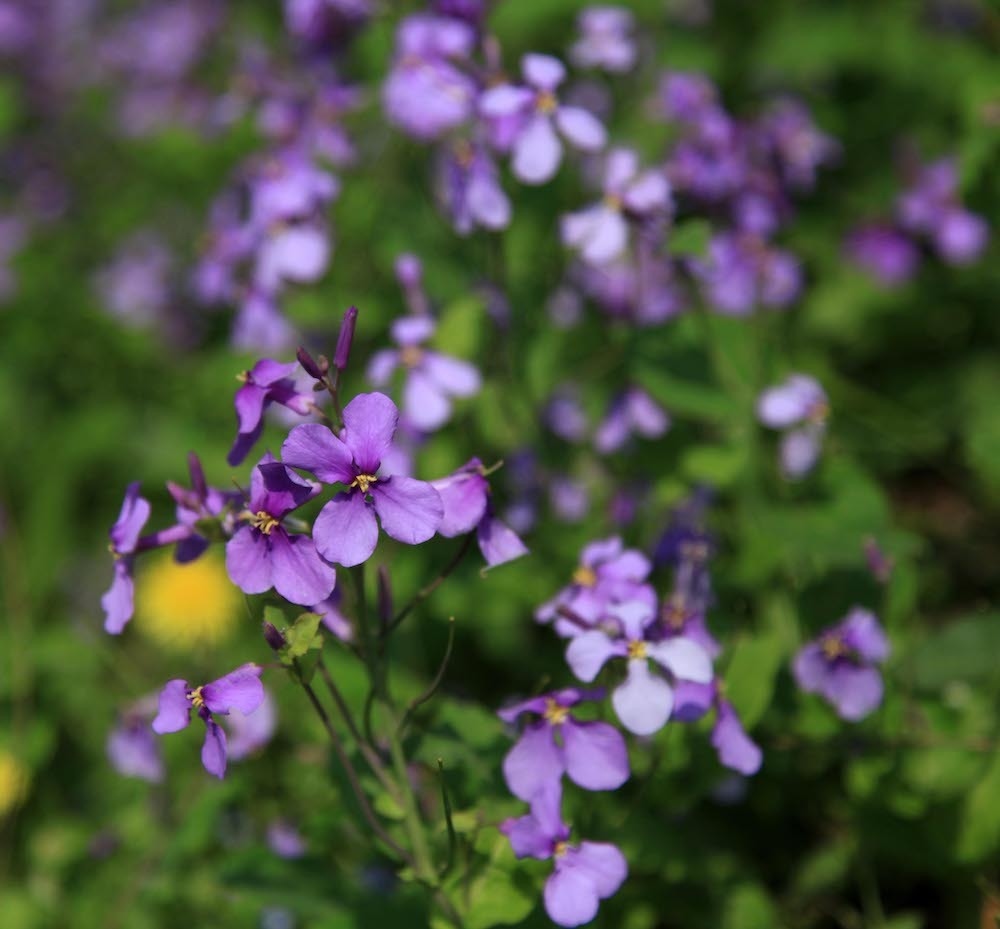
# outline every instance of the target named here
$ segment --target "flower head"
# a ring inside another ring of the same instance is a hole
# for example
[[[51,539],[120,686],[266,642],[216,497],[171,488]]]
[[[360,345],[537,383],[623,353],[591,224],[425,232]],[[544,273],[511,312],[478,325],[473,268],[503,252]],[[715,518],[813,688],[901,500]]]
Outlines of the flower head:
[[[826,393],[818,382],[808,375],[792,374],[781,384],[767,389],[758,397],[757,412],[759,420],[768,427],[783,431],[780,453],[782,471],[787,478],[799,478],[811,471],[819,457],[829,409]]]
[[[114,634],[120,634],[134,613],[134,585],[132,575],[134,557],[139,541],[140,534],[151,513],[151,507],[148,501],[140,495],[140,482],[134,482],[128,486],[119,516],[110,531],[110,548],[114,558],[114,575],[111,587],[100,599],[105,613],[105,631]]]
[[[594,438],[595,447],[603,454],[609,454],[622,448],[633,434],[649,438],[658,438],[665,434],[670,427],[670,417],[648,393],[639,387],[630,387],[614,400],[605,418],[598,428]]]
[[[606,6],[592,6],[582,11],[577,20],[580,36],[570,49],[570,60],[580,68],[598,68],[615,73],[627,72],[634,66],[637,55],[636,45],[631,33],[634,26],[634,17],[630,11],[622,7]]]

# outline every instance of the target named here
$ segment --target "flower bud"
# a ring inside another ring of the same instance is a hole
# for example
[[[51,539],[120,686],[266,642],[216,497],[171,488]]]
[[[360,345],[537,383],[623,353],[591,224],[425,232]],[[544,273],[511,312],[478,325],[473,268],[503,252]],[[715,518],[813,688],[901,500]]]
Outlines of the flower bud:
[[[312,357],[304,347],[300,346],[297,351],[296,356],[299,363],[308,375],[316,380],[322,380],[324,376],[319,364]]]
[[[188,452],[188,458],[189,470],[192,488],[200,501],[205,501],[208,496],[208,489],[207,484],[202,466],[198,457],[194,452]]]
[[[358,312],[356,308],[352,306],[346,312],[340,329],[334,357],[334,365],[338,370],[342,371],[346,368],[354,335]]]
[[[263,633],[265,640],[271,649],[277,652],[284,648],[287,643],[283,634],[270,622],[264,621],[262,624]]]

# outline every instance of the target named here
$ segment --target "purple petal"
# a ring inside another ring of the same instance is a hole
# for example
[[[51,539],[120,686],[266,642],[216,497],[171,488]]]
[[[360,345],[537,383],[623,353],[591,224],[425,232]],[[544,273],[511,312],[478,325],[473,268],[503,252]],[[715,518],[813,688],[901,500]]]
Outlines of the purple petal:
[[[428,483],[411,478],[398,475],[372,486],[373,501],[384,531],[398,541],[408,544],[417,544],[425,541],[433,536],[441,522],[444,511],[441,499],[434,487]]]
[[[272,575],[274,587],[281,596],[293,603],[305,606],[310,606],[323,600],[330,595],[335,585],[336,575],[334,568],[324,562],[317,553],[313,540],[305,535],[290,535],[279,527],[271,533],[271,555]]]
[[[353,457],[349,448],[324,425],[317,423],[294,426],[282,446],[281,453],[284,464],[308,471],[325,484],[340,482],[349,484],[354,480]]]
[[[264,690],[260,678],[263,668],[255,663],[247,663],[224,676],[202,687],[202,696],[206,706],[211,713],[226,714],[232,709],[236,709],[245,715],[252,713],[260,705],[264,698]]]
[[[641,214],[646,214],[661,210],[666,210],[670,204],[671,187],[666,177],[658,171],[649,171],[644,173],[632,184],[626,190],[623,197],[624,204],[629,210]]]
[[[609,658],[624,655],[625,647],[623,643],[613,641],[601,630],[591,630],[576,636],[567,647],[566,660],[574,674],[584,682],[592,681]]]
[[[644,391],[640,389],[632,389],[628,393],[626,402],[629,416],[637,432],[647,438],[655,438],[664,434],[670,426],[670,419],[661,407]]]
[[[497,712],[498,717],[504,721],[511,724],[515,723],[522,714],[526,712],[530,712],[539,715],[543,714],[547,705],[547,698],[544,696],[540,696],[517,702],[504,707]]]
[[[201,752],[202,764],[207,772],[220,779],[224,777],[226,769],[226,735],[220,726],[212,719],[206,719],[206,733]]]
[[[797,684],[803,691],[813,693],[822,692],[830,672],[830,666],[823,654],[822,647],[817,643],[809,643],[798,653],[793,663],[793,671]]]
[[[343,440],[352,453],[355,463],[362,473],[373,475],[377,472],[383,456],[388,449],[396,429],[399,415],[395,404],[383,393],[358,394],[343,410],[344,427]]]
[[[404,384],[403,397],[403,407],[407,420],[415,427],[424,432],[431,432],[440,428],[449,418],[451,411],[451,404],[445,392],[420,369],[415,368],[409,371]]]
[[[259,250],[255,282],[266,292],[273,292],[286,281],[305,283],[317,280],[326,269],[331,247],[327,235],[323,230],[311,226],[304,225],[289,227],[266,238]]]
[[[568,927],[575,927],[591,922],[597,914],[599,906],[599,898],[590,876],[587,871],[569,866],[565,858],[556,863],[556,868],[546,881],[543,894],[545,909],[550,919],[559,926]]]
[[[541,826],[533,814],[529,813],[520,817],[505,820],[499,828],[509,839],[513,852],[517,858],[531,857],[544,860],[552,856],[553,840]]]
[[[651,735],[663,727],[669,718],[673,707],[673,691],[665,680],[652,674],[645,659],[630,660],[627,679],[612,693],[612,704],[623,725],[636,735]]]
[[[626,637],[633,640],[639,640],[643,638],[645,629],[655,620],[655,609],[652,604],[639,600],[632,600],[608,608],[608,613],[618,620]]]
[[[225,719],[225,727],[227,731],[227,754],[230,760],[238,761],[255,753],[268,744],[274,733],[277,721],[274,701],[265,690],[264,700],[256,710],[249,714],[244,714],[234,708]]]
[[[711,658],[703,648],[692,640],[682,637],[677,637],[646,645],[649,655],[678,678],[704,684],[709,684],[714,677]]]
[[[672,718],[680,722],[693,722],[703,717],[711,708],[714,702],[716,689],[714,685],[693,683],[689,681],[679,680],[674,687],[674,707]]]
[[[227,456],[227,462],[230,466],[235,467],[242,463],[259,438],[263,430],[263,422],[260,422],[255,430],[248,433],[238,433],[230,450]]]
[[[366,372],[366,376],[375,386],[382,387],[389,382],[399,363],[399,352],[393,349],[386,349],[375,352],[371,357]]]
[[[480,171],[471,175],[466,192],[466,199],[470,213],[480,225],[493,230],[507,228],[511,217],[511,202],[494,176]]]
[[[823,691],[824,695],[834,706],[841,717],[849,721],[858,721],[876,709],[881,702],[883,694],[883,685],[880,673],[875,668],[858,668],[845,662],[833,668],[827,677]]]
[[[528,53],[523,56],[521,62],[522,74],[527,82],[537,88],[548,91],[552,91],[564,80],[566,72],[565,67],[556,57],[534,53]]]
[[[439,388],[452,396],[469,397],[478,392],[481,386],[481,378],[478,370],[470,363],[431,351],[426,351],[424,357],[423,368],[426,373]]]
[[[260,426],[264,411],[267,398],[267,391],[262,387],[254,383],[246,383],[237,390],[234,399],[234,403],[238,421],[238,433],[250,433],[254,431]]]
[[[512,169],[517,178],[527,184],[543,184],[554,176],[559,166],[562,156],[562,146],[548,117],[543,115],[535,115],[515,141]]]
[[[846,644],[868,662],[883,662],[888,656],[891,650],[888,640],[874,613],[856,606],[848,615],[840,625],[840,630]]]
[[[443,517],[438,529],[440,535],[451,538],[470,532],[480,523],[486,511],[489,486],[487,480],[475,470],[462,469],[441,479],[430,482],[441,498],[443,509]]]
[[[616,893],[628,875],[627,863],[620,850],[612,844],[583,841],[577,849],[571,851],[567,856],[571,861],[573,868],[586,873],[599,898],[604,899]]]
[[[623,550],[623,544],[621,538],[616,535],[607,539],[594,541],[585,546],[581,553],[580,560],[581,565],[593,568],[620,555]]]
[[[263,511],[278,519],[305,503],[321,491],[321,485],[301,477],[282,463],[278,462],[268,453],[261,460],[251,474],[250,499],[250,509],[254,512]]]
[[[161,691],[158,698],[158,714],[153,720],[151,725],[154,732],[161,734],[171,733],[183,730],[189,725],[190,719],[191,704],[187,697],[188,687],[187,681],[179,679],[174,679],[167,682]]]
[[[131,723],[125,722],[118,726],[111,732],[107,741],[106,752],[110,763],[118,773],[124,776],[138,778],[153,783],[161,783],[164,776],[164,768],[158,742],[154,736],[147,722],[142,719]]]
[[[787,478],[796,479],[805,476],[813,469],[819,457],[821,450],[822,427],[810,424],[803,428],[790,431],[783,436],[780,443],[780,458],[782,474]]]
[[[268,387],[286,378],[290,378],[294,373],[297,366],[297,362],[284,363],[268,358],[262,358],[256,362],[250,372],[252,382],[257,385]]]
[[[226,566],[229,577],[244,593],[251,594],[263,593],[273,587],[272,570],[269,548],[266,537],[245,525],[238,529],[226,545]]]
[[[119,515],[110,532],[111,541],[115,551],[121,554],[131,553],[135,548],[140,534],[151,513],[151,507],[148,501],[140,496],[140,482],[134,482],[128,485]]]
[[[638,154],[632,149],[617,147],[611,150],[607,155],[605,170],[605,189],[610,192],[620,194],[639,172],[639,161]]]
[[[577,722],[569,718],[561,727],[567,773],[573,782],[586,790],[613,790],[622,785],[629,777],[629,766],[627,749],[621,733],[607,722]]]
[[[508,788],[514,796],[529,802],[549,781],[559,781],[566,767],[562,750],[555,744],[552,726],[544,722],[529,725],[504,759],[503,772]]]
[[[316,520],[313,529],[313,538],[317,549],[326,560],[349,567],[363,563],[373,554],[378,540],[378,526],[373,509],[360,491],[349,491],[339,493],[323,507]]]
[[[815,379],[806,375],[791,375],[783,384],[767,389],[760,395],[757,405],[757,416],[763,424],[772,428],[781,429],[794,425],[807,417],[814,406],[826,400],[825,392]]]
[[[531,103],[534,97],[533,93],[526,88],[518,87],[508,84],[502,84],[491,88],[483,93],[479,102],[480,113],[487,118],[500,118],[514,116],[526,109]]]
[[[101,605],[105,615],[104,630],[110,634],[119,635],[134,614],[134,584],[131,573],[132,559],[129,555],[115,559],[112,586],[101,596]]]
[[[394,341],[401,346],[407,346],[418,345],[430,339],[435,333],[436,325],[433,319],[424,315],[410,315],[400,317],[393,322],[390,332]]]
[[[711,741],[717,752],[721,763],[725,766],[748,776],[755,774],[760,768],[762,761],[762,753],[759,747],[749,738],[732,706],[726,701],[720,701],[716,722],[712,730]]]
[[[477,541],[481,552],[488,566],[492,567],[509,562],[528,553],[528,549],[518,535],[501,521],[491,515],[487,515],[479,524],[477,531]]]
[[[592,114],[583,108],[571,106],[559,106],[555,113],[555,123],[561,133],[572,145],[583,151],[592,152],[600,150],[606,144],[607,134],[604,125]]]

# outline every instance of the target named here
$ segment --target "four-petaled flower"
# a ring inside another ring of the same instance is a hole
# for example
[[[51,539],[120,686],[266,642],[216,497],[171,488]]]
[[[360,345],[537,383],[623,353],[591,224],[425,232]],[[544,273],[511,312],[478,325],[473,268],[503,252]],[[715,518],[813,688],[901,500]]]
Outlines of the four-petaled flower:
[[[328,560],[346,566],[360,565],[373,554],[378,538],[377,514],[384,531],[393,538],[407,544],[417,544],[427,540],[436,532],[443,516],[443,506],[438,492],[428,483],[399,475],[385,475],[379,470],[396,430],[399,415],[395,404],[381,392],[357,395],[343,410],[344,427],[339,437],[322,424],[306,424],[294,427],[282,447],[282,457],[285,464],[308,471],[325,484],[340,483],[348,486],[323,507],[312,529],[318,551]],[[308,601],[313,604],[325,598],[325,594]]]
[[[757,401],[757,414],[761,422],[770,428],[783,431],[780,449],[781,468],[784,475],[792,479],[804,476],[814,467],[819,456],[829,410],[827,396],[821,385],[809,375],[792,374],[782,384],[764,390]]]
[[[263,669],[258,665],[249,663],[212,682],[192,689],[186,680],[174,679],[167,682],[159,696],[159,711],[152,723],[153,730],[159,734],[178,732],[189,726],[192,710],[196,711],[206,725],[206,734],[200,757],[207,772],[221,779],[225,775],[227,755],[225,731],[214,720],[213,715],[228,715],[233,709],[245,715],[253,713],[263,702],[265,694],[260,678]]]

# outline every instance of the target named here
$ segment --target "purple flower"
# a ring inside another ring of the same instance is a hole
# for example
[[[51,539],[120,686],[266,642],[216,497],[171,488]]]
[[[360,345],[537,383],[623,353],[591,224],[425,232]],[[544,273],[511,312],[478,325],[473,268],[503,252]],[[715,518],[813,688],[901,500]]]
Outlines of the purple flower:
[[[106,751],[109,762],[119,774],[144,780],[154,784],[162,782],[164,775],[164,767],[158,742],[150,726],[150,714],[146,712],[143,701],[138,707],[124,714],[107,738]]]
[[[230,534],[235,527],[230,508],[241,499],[237,491],[225,491],[208,486],[198,457],[193,452],[188,455],[191,489],[185,488],[171,481],[166,482],[168,491],[176,502],[176,516],[178,524],[189,528],[192,533],[189,537],[178,542],[175,551],[176,561],[183,563],[195,560],[208,548],[211,540],[200,533],[198,524],[203,520],[217,523],[222,531]]]
[[[598,428],[594,438],[595,448],[603,454],[609,454],[622,448],[633,433],[647,438],[658,438],[665,434],[670,427],[670,419],[668,415],[647,392],[637,387],[630,387],[613,402],[607,415]]]
[[[634,25],[634,16],[625,8],[609,6],[593,6],[582,11],[577,20],[581,36],[570,49],[570,59],[576,66],[584,68],[600,68],[613,73],[627,72],[634,66],[637,55],[636,45],[630,34]]]
[[[282,457],[286,464],[309,471],[325,484],[340,483],[348,486],[325,505],[316,520],[313,530],[317,548],[327,560],[346,566],[360,565],[374,553],[378,537],[377,514],[383,530],[391,537],[407,544],[419,544],[435,534],[443,516],[443,506],[438,492],[429,484],[407,477],[378,473],[397,427],[398,411],[394,403],[382,393],[357,395],[343,410],[344,428],[339,437],[320,424],[301,425],[292,430],[282,447]],[[327,592],[309,602],[319,602]]]
[[[195,688],[189,688],[187,680],[174,679],[167,682],[159,696],[159,712],[152,724],[152,730],[160,735],[181,731],[189,725],[192,710],[196,710],[206,727],[206,735],[201,754],[203,766],[212,775],[221,778],[225,775],[227,756],[226,734],[213,718],[213,714],[227,715],[234,709],[246,715],[253,713],[263,702],[265,693],[260,678],[263,669],[258,665],[249,663],[212,682]]]
[[[696,123],[718,108],[718,93],[713,83],[703,75],[693,73],[673,71],[664,73],[660,80],[659,97],[665,115],[669,118],[688,123]]]
[[[300,391],[291,377],[298,367],[296,362],[282,363],[266,358],[258,361],[251,370],[242,372],[237,379],[243,383],[235,395],[234,402],[238,423],[238,434],[226,460],[232,466],[240,465],[263,431],[263,414],[272,403],[277,403],[301,415],[308,415],[314,410],[315,404],[313,391]]]
[[[807,692],[820,694],[831,703],[842,718],[851,721],[859,720],[874,710],[882,701],[883,685],[881,676],[875,665],[886,661],[891,647],[874,613],[855,606],[841,622],[823,632],[817,640],[806,645],[795,658],[793,669],[798,686]]]
[[[806,375],[792,374],[782,384],[765,390],[758,399],[757,408],[758,419],[766,426],[783,431],[780,453],[782,472],[789,480],[802,477],[812,470],[819,456],[829,407],[825,392],[815,379]]]
[[[510,201],[500,185],[498,169],[485,146],[461,140],[442,148],[437,161],[437,193],[451,219],[456,232],[465,236],[478,227],[497,231],[507,227],[511,217]]]
[[[911,238],[891,225],[875,223],[864,226],[854,231],[848,238],[845,244],[846,254],[855,264],[887,286],[895,286],[903,283],[914,275],[920,263],[920,251]]]
[[[722,765],[749,777],[760,769],[763,758],[760,748],[747,734],[732,704],[722,697],[720,685],[717,680],[708,684],[679,681],[674,688],[674,718],[680,722],[695,722],[715,708],[716,716],[711,735],[711,743],[715,749]]]
[[[334,589],[331,595],[320,603],[311,606],[311,612],[318,614],[321,618],[322,624],[334,635],[342,641],[353,641],[355,636],[353,627],[350,618],[344,614],[341,608],[342,593],[339,587]]]
[[[265,689],[263,699],[256,711],[246,714],[234,707],[225,720],[224,725],[227,732],[227,757],[233,761],[242,760],[261,751],[272,740],[277,724],[277,714],[274,700]]]
[[[517,858],[531,857],[542,860],[553,859],[554,870],[547,880],[544,889],[544,903],[547,914],[556,924],[566,927],[580,926],[591,921],[597,914],[600,901],[615,894],[627,876],[627,863],[618,848],[611,844],[586,841],[575,844],[569,842],[570,830],[561,817],[561,788],[558,782],[546,785],[531,801],[531,812],[521,817],[505,820],[499,830],[506,835]]]
[[[710,243],[708,260],[692,259],[690,268],[702,284],[706,299],[717,312],[727,315],[742,316],[750,314],[756,304],[771,308],[783,308],[795,300],[801,289],[801,270],[797,259],[789,253],[769,245],[757,237],[726,232],[714,236]]]
[[[112,585],[100,600],[105,614],[105,630],[112,634],[120,634],[134,613],[134,586],[132,576],[133,563],[141,532],[151,513],[151,507],[148,501],[140,496],[140,482],[134,482],[129,485],[118,517],[110,532],[110,549],[115,559]]]
[[[494,514],[490,488],[482,462],[478,458],[474,458],[448,476],[430,482],[440,495],[444,513],[437,533],[446,537],[455,537],[476,530],[478,544],[488,566],[493,567],[515,559],[527,553],[528,549],[517,535]]]
[[[418,140],[432,140],[465,121],[472,113],[477,88],[473,80],[451,62],[468,58],[475,44],[475,31],[461,20],[418,13],[403,20],[397,32],[395,61],[383,87],[383,104],[388,120]]]
[[[306,844],[297,828],[288,820],[279,818],[271,821],[267,828],[267,843],[270,849],[278,856],[285,859],[299,859],[306,853]]]
[[[582,481],[565,474],[553,474],[549,482],[549,499],[552,510],[558,519],[564,522],[573,523],[579,522],[585,518],[589,510],[590,503],[587,485]]]
[[[556,130],[575,147],[586,152],[598,151],[605,145],[606,129],[590,112],[578,107],[561,105],[554,92],[565,76],[565,68],[557,58],[538,54],[527,54],[522,59],[522,72],[528,87],[501,84],[487,90],[480,99],[480,112],[492,124],[511,122],[514,126],[509,146],[513,153],[512,169],[516,177],[527,184],[542,184],[551,179],[558,169],[562,156],[562,145]]]
[[[289,321],[281,312],[274,296],[252,288],[243,297],[232,325],[231,342],[236,349],[243,351],[256,351],[281,352],[287,350],[295,343],[296,333]]]
[[[371,12],[371,0],[284,0],[285,23],[289,33],[312,48],[319,50],[338,45],[355,32],[367,19]]]
[[[807,108],[801,102],[791,99],[784,99],[777,102],[760,122],[759,131],[776,158],[782,178],[789,187],[800,190],[809,190],[814,186],[817,168],[836,160],[840,152],[840,146],[833,138],[820,131],[816,126]]]
[[[314,497],[321,486],[298,476],[267,453],[252,472],[248,509],[239,515],[241,524],[226,545],[226,562],[229,576],[240,589],[249,594],[263,593],[274,587],[281,596],[293,603],[308,606],[326,599],[334,587],[336,576],[334,568],[324,562],[317,553],[314,541],[306,535],[290,534],[282,522],[286,515]]]
[[[426,348],[422,344],[434,335],[435,322],[427,316],[404,316],[393,322],[391,333],[399,348],[381,350],[372,356],[368,369],[368,377],[378,387],[388,383],[397,367],[401,366],[407,371],[403,389],[403,415],[409,424],[425,432],[434,431],[446,423],[452,413],[452,398],[471,397],[479,391],[481,384],[480,374],[472,364]]]
[[[584,440],[589,429],[587,418],[580,400],[579,391],[575,384],[568,383],[561,385],[554,390],[542,412],[543,421],[555,435],[569,442],[577,443]]]
[[[627,658],[628,667],[626,680],[612,693],[612,704],[623,725],[636,735],[651,735],[665,725],[674,707],[673,688],[664,677],[652,673],[648,663],[650,659],[675,678],[700,683],[709,683],[713,677],[711,658],[702,647],[690,639],[679,637],[653,640],[655,613],[647,603],[634,601],[609,608],[608,613],[619,622],[620,631],[612,637],[600,629],[586,631],[572,639],[566,653],[567,661],[576,676],[584,682],[592,682],[606,662],[613,657]]]
[[[670,185],[662,171],[652,170],[640,173],[638,155],[630,149],[616,148],[609,153],[606,164],[603,199],[599,203],[580,211],[563,215],[561,219],[561,236],[564,244],[577,250],[584,261],[590,264],[602,265],[614,260],[624,252],[628,243],[628,221],[646,220],[666,213],[670,206]]]
[[[170,295],[168,280],[173,258],[162,242],[153,234],[141,233],[133,236],[121,245],[112,262],[98,273],[95,284],[103,305],[111,314],[128,323],[140,326],[148,326],[160,320],[169,303]]]
[[[588,790],[615,790],[629,778],[628,754],[623,737],[613,726],[603,722],[578,722],[570,713],[570,708],[583,701],[598,699],[603,696],[603,691],[588,692],[575,688],[568,688],[515,704],[500,711],[498,715],[506,722],[513,723],[526,711],[541,717],[526,726],[520,738],[507,755],[503,764],[504,775],[509,788],[516,797],[528,801],[547,784],[559,781],[565,772],[576,785]]]

